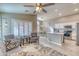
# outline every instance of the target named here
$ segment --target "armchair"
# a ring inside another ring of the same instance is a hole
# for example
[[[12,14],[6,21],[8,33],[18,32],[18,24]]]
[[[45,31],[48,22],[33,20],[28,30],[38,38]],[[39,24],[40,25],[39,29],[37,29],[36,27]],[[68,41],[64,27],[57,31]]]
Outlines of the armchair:
[[[37,36],[37,33],[31,33],[31,35],[29,39],[29,43],[39,43],[39,36]]]
[[[8,51],[14,48],[19,46],[19,40],[14,37],[14,35],[9,35],[5,36],[5,41],[6,51]]]

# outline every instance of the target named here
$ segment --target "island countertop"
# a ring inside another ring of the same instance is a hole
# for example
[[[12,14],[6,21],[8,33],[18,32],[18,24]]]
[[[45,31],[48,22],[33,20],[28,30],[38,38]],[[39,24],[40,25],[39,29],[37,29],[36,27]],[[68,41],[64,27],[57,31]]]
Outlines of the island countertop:
[[[65,34],[63,33],[59,33],[55,32],[53,33],[49,32],[46,34]]]

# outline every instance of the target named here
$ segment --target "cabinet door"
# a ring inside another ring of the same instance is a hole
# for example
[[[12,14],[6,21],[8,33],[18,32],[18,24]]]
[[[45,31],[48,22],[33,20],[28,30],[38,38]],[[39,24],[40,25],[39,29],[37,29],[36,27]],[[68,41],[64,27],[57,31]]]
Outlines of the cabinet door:
[[[79,47],[79,23],[77,23],[77,37],[75,38],[77,38],[76,42],[78,43],[76,43]]]

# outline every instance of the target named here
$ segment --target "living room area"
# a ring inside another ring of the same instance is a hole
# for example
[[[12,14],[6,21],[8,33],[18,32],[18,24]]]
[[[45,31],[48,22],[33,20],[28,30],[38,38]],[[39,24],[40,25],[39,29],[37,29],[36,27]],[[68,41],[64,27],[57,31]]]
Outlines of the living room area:
[[[79,55],[78,51],[79,49],[79,35],[78,37],[79,33],[79,4],[65,3],[9,3],[11,4],[7,3],[4,3],[0,4],[0,55],[3,56],[66,56]]]

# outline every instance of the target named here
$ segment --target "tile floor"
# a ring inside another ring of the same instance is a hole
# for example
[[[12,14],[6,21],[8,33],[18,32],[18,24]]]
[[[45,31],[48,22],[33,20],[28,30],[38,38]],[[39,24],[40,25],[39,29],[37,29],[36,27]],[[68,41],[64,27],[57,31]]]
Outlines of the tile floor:
[[[52,43],[46,41],[46,39],[40,39],[40,41],[42,44],[52,48],[60,52],[70,56],[79,56],[79,46],[76,45],[76,41],[70,40],[65,40],[65,43],[64,43],[60,46],[54,44],[50,44]]]
[[[65,43],[62,44],[62,46],[60,46],[53,44],[49,42],[45,39],[43,38],[42,40],[42,37],[39,41],[39,42],[41,45],[45,45],[45,46],[55,49],[53,50],[57,50],[57,51],[69,56],[79,56],[79,46],[77,46],[75,41],[69,40],[65,40]],[[21,48],[23,47],[19,47],[15,49],[14,50],[9,52],[8,55],[12,54],[13,52],[17,52],[23,49]],[[2,51],[0,53],[0,55],[3,55],[3,53],[1,53]],[[30,51],[33,49],[31,48],[32,49],[27,49]],[[18,50],[18,48],[19,48],[19,49]]]

